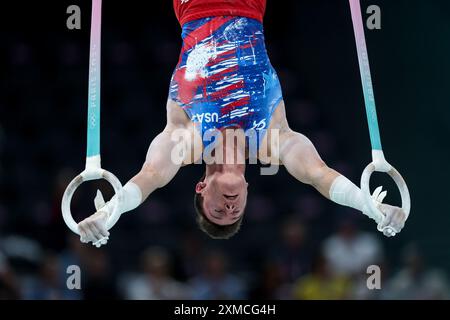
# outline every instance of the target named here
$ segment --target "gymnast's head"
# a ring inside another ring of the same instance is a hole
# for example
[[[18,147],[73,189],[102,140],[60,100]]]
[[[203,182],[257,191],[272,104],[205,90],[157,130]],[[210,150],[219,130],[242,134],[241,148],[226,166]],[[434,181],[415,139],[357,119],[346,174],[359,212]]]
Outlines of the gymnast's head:
[[[214,239],[228,239],[238,232],[242,223],[245,208],[247,200],[247,191],[248,185],[243,174],[235,172],[216,172],[209,174],[205,174],[197,184],[195,189],[194,204],[197,216],[197,222],[201,230]]]

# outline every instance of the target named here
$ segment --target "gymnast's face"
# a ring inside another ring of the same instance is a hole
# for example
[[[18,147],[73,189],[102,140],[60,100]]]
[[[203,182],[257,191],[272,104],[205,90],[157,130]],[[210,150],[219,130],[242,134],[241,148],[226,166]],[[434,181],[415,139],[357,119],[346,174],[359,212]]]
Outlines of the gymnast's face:
[[[203,198],[203,211],[208,220],[219,225],[230,225],[236,222],[243,214],[246,205],[248,184],[242,174],[232,173],[228,172],[224,173],[216,173],[205,178],[203,182],[199,182],[196,186],[196,192],[201,194]]]

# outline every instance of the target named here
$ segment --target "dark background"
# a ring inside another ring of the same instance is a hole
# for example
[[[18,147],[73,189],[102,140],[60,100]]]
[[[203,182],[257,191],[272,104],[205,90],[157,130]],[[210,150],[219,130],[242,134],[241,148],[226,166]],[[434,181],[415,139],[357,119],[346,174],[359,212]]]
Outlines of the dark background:
[[[120,288],[121,275],[140,270],[142,253],[156,245],[166,252],[172,266],[170,276],[184,284],[201,274],[211,253],[222,256],[230,273],[245,283],[245,298],[257,297],[258,288],[273,274],[277,274],[277,289],[266,289],[269,293],[293,283],[311,270],[324,242],[335,234],[345,221],[361,232],[368,231],[381,243],[387,272],[392,276],[404,267],[404,249],[413,246],[430,267],[450,272],[448,183],[450,176],[448,166],[450,126],[450,77],[450,2],[443,0],[362,1],[362,7],[379,4],[382,14],[382,30],[366,31],[384,152],[387,159],[401,172],[408,184],[412,200],[411,215],[404,230],[395,239],[384,239],[373,223],[355,211],[338,206],[321,197],[315,190],[296,181],[282,167],[277,176],[260,176],[258,166],[248,166],[249,203],[242,231],[230,241],[214,241],[201,234],[195,224],[192,200],[194,185],[204,170],[203,166],[184,167],[168,186],[156,192],[138,209],[123,216],[112,232],[110,243],[100,250],[80,247],[62,222],[60,200],[66,185],[84,166],[91,1],[26,2],[2,4],[0,8],[0,247],[8,267],[3,279],[6,298],[49,298],[38,285],[65,269],[65,256],[76,255],[92,278],[85,278],[83,295],[71,298],[125,297]],[[311,139],[326,162],[358,184],[363,169],[371,160],[370,145],[348,1],[322,0],[282,1],[268,0],[265,22],[266,42],[271,61],[280,76],[290,125]],[[181,31],[169,0],[157,1],[103,2],[102,47],[102,166],[116,174],[123,184],[138,171],[144,160],[149,143],[164,127],[168,86],[181,46]],[[78,219],[91,213],[96,188],[105,184],[89,183],[76,194],[73,207]],[[280,255],[291,246],[298,249],[292,258],[305,268],[289,278]],[[68,30],[66,8],[72,4],[81,6],[82,30]],[[399,204],[399,196],[391,181],[379,174],[372,185],[382,184],[389,189],[387,202]],[[299,225],[297,244],[290,242],[286,225]],[[52,284],[57,297],[64,297],[55,279]],[[27,296],[28,282],[36,294]]]

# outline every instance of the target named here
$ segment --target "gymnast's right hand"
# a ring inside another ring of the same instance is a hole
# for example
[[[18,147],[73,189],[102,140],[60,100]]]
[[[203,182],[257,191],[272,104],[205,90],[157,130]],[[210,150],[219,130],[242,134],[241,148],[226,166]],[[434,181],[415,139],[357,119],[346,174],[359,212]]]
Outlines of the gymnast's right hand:
[[[102,245],[105,245],[109,239],[109,233],[106,227],[106,223],[110,215],[104,201],[103,196],[99,190],[96,197],[94,201],[97,212],[80,222],[78,226],[80,237],[80,241],[83,243],[87,243],[92,242],[92,244],[98,248]]]

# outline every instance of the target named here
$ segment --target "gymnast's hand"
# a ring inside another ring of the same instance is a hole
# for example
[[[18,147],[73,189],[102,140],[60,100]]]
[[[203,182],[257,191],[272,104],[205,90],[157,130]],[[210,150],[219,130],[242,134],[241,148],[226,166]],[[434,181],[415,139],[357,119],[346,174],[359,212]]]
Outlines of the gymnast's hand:
[[[377,208],[381,211],[385,218],[379,223],[378,228],[379,231],[383,232],[384,235],[388,237],[393,237],[403,229],[407,217],[405,213],[401,208],[382,203],[387,193],[386,191],[382,192],[381,193],[382,187],[378,187],[374,192],[372,197],[376,203]]]
[[[106,223],[111,213],[106,209],[104,200],[102,195],[99,190],[96,197],[94,201],[97,212],[80,222],[78,225],[80,236],[80,241],[83,243],[87,243],[92,242],[92,244],[98,248],[102,245],[106,244],[109,238],[109,233],[106,227]]]

